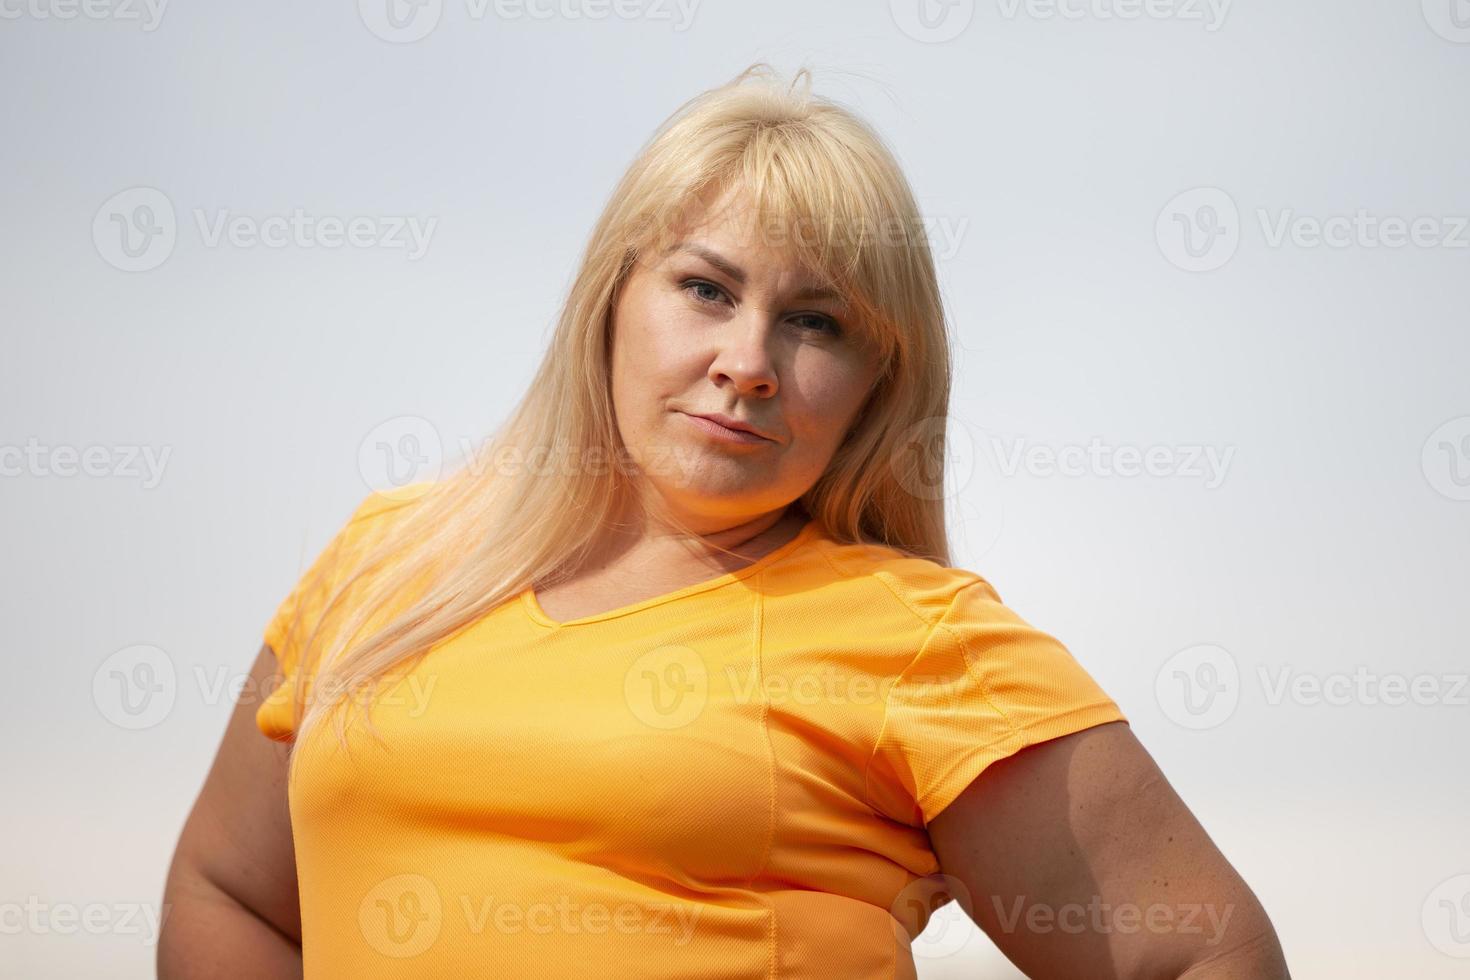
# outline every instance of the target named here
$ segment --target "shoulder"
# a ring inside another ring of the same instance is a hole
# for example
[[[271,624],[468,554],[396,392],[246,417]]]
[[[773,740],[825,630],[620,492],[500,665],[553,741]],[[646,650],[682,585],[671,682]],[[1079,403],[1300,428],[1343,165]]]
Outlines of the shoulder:
[[[423,498],[433,484],[424,482],[386,491],[373,490],[358,501],[345,521],[336,524],[327,541],[304,572],[300,572],[292,589],[280,603],[266,633],[266,642],[280,654],[285,654],[286,629],[297,617],[318,617],[338,587],[346,585],[389,533],[411,509],[415,502]]]
[[[877,544],[845,543],[824,537],[814,542],[809,551],[808,563],[816,567],[815,575],[824,581],[824,591],[827,597],[845,607],[872,611],[881,609],[890,610],[922,632],[937,626],[960,598],[971,596],[999,602],[999,597],[988,580],[976,571],[944,565],[932,559],[916,557],[896,548]]]
[[[357,505],[350,519],[349,524],[370,521],[408,508],[423,498],[433,490],[436,484],[431,481],[423,481],[387,490],[372,490]]]
[[[296,587],[298,593],[308,590],[320,600],[333,593],[336,587],[348,581],[365,562],[376,548],[387,540],[391,532],[424,496],[431,485],[426,482],[386,491],[374,490],[358,500],[345,520],[339,520],[312,564],[300,577]],[[308,602],[307,597],[298,595],[290,598],[287,602]]]
[[[337,535],[343,547],[368,545],[379,539],[403,517],[412,511],[415,504],[426,496],[434,485],[430,480],[388,490],[373,490],[360,500]]]

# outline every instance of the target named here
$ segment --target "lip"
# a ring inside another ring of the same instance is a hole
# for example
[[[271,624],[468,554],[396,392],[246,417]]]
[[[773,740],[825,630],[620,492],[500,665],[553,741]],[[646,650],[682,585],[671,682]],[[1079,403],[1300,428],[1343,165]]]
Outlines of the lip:
[[[691,413],[684,413],[705,432],[725,441],[750,444],[776,441],[749,424],[718,413],[699,414]]]

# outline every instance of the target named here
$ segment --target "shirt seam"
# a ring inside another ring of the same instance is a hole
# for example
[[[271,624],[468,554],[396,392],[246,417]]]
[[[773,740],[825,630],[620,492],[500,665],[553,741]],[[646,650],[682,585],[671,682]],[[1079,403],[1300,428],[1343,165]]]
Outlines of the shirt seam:
[[[813,537],[801,543],[787,554],[778,556],[774,560],[759,568],[747,567],[723,574],[706,582],[694,584],[667,596],[655,597],[621,611],[615,610],[605,614],[562,622],[555,622],[546,617],[534,607],[526,589],[520,590],[520,597],[526,610],[537,623],[550,629],[558,629],[595,625],[620,619],[673,602],[740,584],[752,578],[759,580],[766,572],[795,557],[817,542],[817,538]]]
[[[1020,731],[1008,715],[994,700],[983,678],[972,671],[973,656],[962,634],[946,621],[954,609],[960,597],[966,590],[986,583],[984,579],[978,577],[957,589],[943,612],[934,622],[916,654],[907,662],[885,698],[878,734],[874,741],[873,748],[865,765],[863,783],[865,804],[876,812],[883,812],[874,803],[871,790],[871,769],[886,736],[892,701],[902,679],[927,650],[941,627],[952,637],[960,650],[966,673],[974,679],[982,700],[1001,718],[1009,732],[993,744],[1015,737]],[[922,810],[918,793],[914,802]]]
[[[890,707],[895,688],[901,683],[902,678],[919,659],[927,648],[944,617],[953,605],[956,597],[952,598],[944,613],[931,624],[919,648],[899,672],[896,681],[890,688],[884,699],[878,732],[867,760],[864,766],[863,789],[865,804],[876,813],[882,813],[881,809],[874,804],[871,789],[871,770],[887,731]]]
[[[950,624],[943,622],[944,616],[940,623],[954,638],[960,650],[966,674],[973,676],[980,690],[982,699],[1002,718],[1012,735],[1018,734],[1019,729],[1000,705],[996,704],[987,685],[982,677],[971,668],[977,659],[972,655],[972,649],[966,642],[962,633]],[[985,583],[981,579],[960,587],[945,614],[946,618],[960,596],[965,590]]]
[[[900,679],[913,665],[923,653],[938,626],[953,606],[958,597],[958,589],[942,613],[932,621],[920,614],[909,601],[883,577],[870,570],[867,574],[876,580],[893,595],[896,600],[926,628],[926,635],[915,654],[905,665],[898,675]],[[889,708],[893,691],[891,686],[885,699],[878,732],[868,758],[864,764],[863,783],[864,804],[875,813],[882,814],[882,810],[874,805],[871,792],[871,767],[880,747],[887,728]],[[826,550],[818,552],[825,562],[840,578],[847,579],[855,577],[850,570],[840,567]]]
[[[778,807],[778,760],[770,729],[769,716],[770,707],[765,684],[766,671],[765,654],[765,594],[766,574],[779,561],[757,570],[755,595],[754,654],[760,700],[760,729],[764,740],[768,764],[768,811],[766,840],[760,860],[745,883],[749,887],[764,873],[769,864],[774,848]],[[769,924],[767,933],[768,955],[768,977],[773,980],[777,977],[777,964],[778,928],[775,904],[761,892],[755,891],[767,909]],[[800,546],[792,554],[801,551]]]
[[[870,571],[856,575],[836,563],[825,549],[820,553],[824,561],[841,579],[848,580],[861,577],[865,575],[874,579],[892,594],[899,603],[916,618],[923,627],[931,628],[939,622],[948,611],[948,606],[942,614],[932,621],[914,608],[912,603],[885,579],[874,571]]]

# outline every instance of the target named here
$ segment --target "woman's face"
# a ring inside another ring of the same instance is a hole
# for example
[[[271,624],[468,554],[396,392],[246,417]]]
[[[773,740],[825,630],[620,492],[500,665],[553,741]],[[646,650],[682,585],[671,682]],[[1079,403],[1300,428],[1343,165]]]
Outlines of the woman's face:
[[[620,435],[650,491],[697,533],[712,533],[777,512],[806,492],[821,476],[871,390],[880,370],[876,357],[862,349],[840,297],[819,296],[799,265],[762,238],[751,211],[743,206],[725,209],[723,200],[672,239],[676,244],[661,254],[645,254],[630,271],[614,306],[611,350],[612,394]],[[734,442],[726,431],[693,417],[718,414],[754,426],[764,437]]]

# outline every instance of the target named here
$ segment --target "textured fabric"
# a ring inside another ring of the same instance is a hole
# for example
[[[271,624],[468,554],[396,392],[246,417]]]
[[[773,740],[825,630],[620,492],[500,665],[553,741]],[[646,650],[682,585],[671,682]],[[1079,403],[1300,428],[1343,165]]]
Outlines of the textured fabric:
[[[299,876],[306,980],[391,977],[902,978],[916,975],[910,945],[929,913],[905,886],[939,870],[925,828],[987,765],[1035,743],[1125,717],[1063,645],[1013,614],[981,576],[882,548],[839,544],[813,521],[793,540],[741,570],[616,610],[557,624],[528,589],[442,643],[384,688],[372,717],[382,743],[354,722],[345,755],[328,725],[319,726],[294,754],[290,805]],[[298,607],[307,621],[320,613],[324,590],[297,586],[264,631],[287,679],[257,713],[258,727],[272,739],[292,739],[290,691],[300,647],[283,629]],[[338,582],[405,504],[370,495],[317,560]]]

